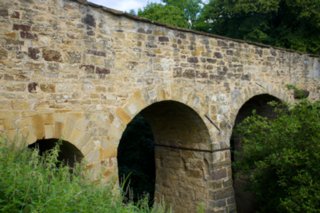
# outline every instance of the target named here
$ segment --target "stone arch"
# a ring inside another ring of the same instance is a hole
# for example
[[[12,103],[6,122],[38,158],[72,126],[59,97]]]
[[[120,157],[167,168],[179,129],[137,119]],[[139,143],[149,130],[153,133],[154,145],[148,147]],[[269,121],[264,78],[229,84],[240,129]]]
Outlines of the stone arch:
[[[115,119],[118,132],[114,135],[119,135],[121,136],[127,125],[135,116],[145,108],[150,105],[158,102],[170,100],[180,102],[188,106],[198,113],[205,125],[208,130],[209,130],[211,141],[213,138],[211,137],[213,134],[210,122],[205,117],[208,113],[208,106],[207,102],[205,98],[201,92],[197,93],[193,90],[185,90],[184,86],[179,87],[173,92],[170,88],[159,86],[152,90],[143,89],[141,90],[139,89],[133,92],[128,98],[126,102],[123,106],[117,108],[114,113],[117,119]],[[115,138],[116,141],[120,138]]]
[[[80,163],[84,157],[80,150],[75,146],[71,143],[67,141],[58,139],[56,138],[52,138],[50,139],[40,139],[33,143],[28,145],[28,148],[33,149],[38,149],[39,153],[40,156],[44,155],[46,151],[52,150],[55,146],[59,144],[59,152],[57,157],[58,163],[59,164],[67,165],[71,168],[73,168],[74,167],[76,163]]]
[[[244,104],[252,98],[259,95],[267,94],[276,98],[282,101],[287,102],[293,101],[292,94],[291,96],[290,91],[282,89],[280,86],[273,86],[272,84],[264,83],[263,85],[257,84],[254,86],[246,87],[242,89],[240,93],[244,95],[240,95],[233,99],[232,102],[231,107],[232,105],[231,117],[230,121],[232,122],[232,126],[234,126],[236,120],[237,114],[238,116],[239,111]]]
[[[249,87],[245,87],[240,91],[236,92],[244,95],[237,95],[236,98],[232,98],[231,107],[230,119],[231,127],[230,131],[227,131],[227,142],[230,148],[230,142],[235,125],[236,125],[237,117],[242,107],[250,100],[255,97],[263,95],[267,95],[274,98],[275,99],[279,100],[279,102],[292,102],[293,100],[292,94],[291,94],[289,90],[285,90],[280,87],[273,86],[272,84],[264,83],[263,85],[257,84],[254,86]]]
[[[22,138],[20,142],[25,143],[23,145],[29,145],[39,140],[48,139],[60,139],[67,141],[78,149],[83,154],[86,161],[90,161],[87,157],[93,147],[88,146],[88,142],[90,141],[90,136],[86,128],[88,122],[83,112],[52,112],[48,113],[36,112],[25,112],[22,114],[8,112],[0,115],[1,119],[0,120],[4,124],[0,124],[7,137],[11,140],[15,139],[17,136]]]
[[[209,161],[211,148],[211,143],[209,131],[203,120],[195,110],[183,103],[173,100],[163,100],[151,104],[141,109],[137,114],[143,116],[151,126],[154,138],[156,175],[155,186],[155,200],[159,201],[163,199],[174,207],[175,212],[181,212],[196,211],[196,207],[202,202],[206,202],[207,193],[206,182],[205,180],[208,174]],[[138,111],[133,109],[131,104],[131,111]],[[137,100],[134,104],[138,105]],[[128,108],[130,113],[130,104]],[[128,115],[128,119],[131,117]]]
[[[247,117],[251,115],[252,115],[252,111],[255,110],[257,114],[268,118],[272,118],[276,116],[275,112],[273,111],[273,107],[268,104],[268,103],[272,102],[276,102],[280,103],[284,101],[272,95],[265,93],[263,94],[256,95],[247,100],[241,107],[238,111],[236,118],[234,122],[234,128]],[[231,140],[232,142],[232,137],[231,135],[230,141],[230,145],[232,148]]]
[[[234,130],[239,123],[252,114],[252,111],[255,110],[257,114],[269,118],[274,118],[277,114],[273,111],[273,107],[267,104],[272,101],[280,103],[284,101],[283,100],[274,95],[270,95],[269,93],[257,93],[246,100],[238,110],[234,122],[233,131],[230,137],[231,157],[232,162],[237,160],[233,153],[236,151],[241,151],[241,137],[240,137],[234,133]],[[242,213],[251,213],[256,212],[256,207],[254,199],[255,199],[253,194],[246,191],[246,185],[249,184],[247,178],[248,177],[235,175],[233,174],[233,184],[235,195],[235,199],[237,207],[237,212]],[[233,173],[235,173],[234,169]]]

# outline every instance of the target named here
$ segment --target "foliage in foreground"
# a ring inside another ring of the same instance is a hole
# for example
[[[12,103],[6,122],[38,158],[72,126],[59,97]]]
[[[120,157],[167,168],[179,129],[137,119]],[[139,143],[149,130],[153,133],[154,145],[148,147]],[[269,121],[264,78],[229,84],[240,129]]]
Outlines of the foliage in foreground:
[[[162,212],[161,207],[149,209],[147,199],[135,205],[131,203],[123,204],[121,196],[113,192],[118,190],[113,189],[114,185],[109,185],[97,183],[92,183],[89,179],[83,166],[79,165],[70,172],[70,168],[66,166],[57,166],[58,149],[54,149],[44,157],[39,157],[38,152],[25,149],[18,149],[8,145],[9,143],[1,137],[0,146],[0,212],[44,212],[48,213],[63,212],[83,212],[87,213],[94,212],[94,213],[107,212],[117,213],[128,212],[132,213],[137,212]]]
[[[256,115],[247,118],[244,122],[240,124],[238,130],[242,137],[242,149],[235,164],[237,170],[243,175],[247,175],[249,179],[249,188],[256,196],[257,202],[260,207],[259,212],[277,212],[281,213],[292,212],[306,212],[311,213],[316,212],[320,212],[320,120],[320,101],[313,103],[306,101],[302,101],[288,110],[283,108],[278,109],[279,116],[272,120]]]

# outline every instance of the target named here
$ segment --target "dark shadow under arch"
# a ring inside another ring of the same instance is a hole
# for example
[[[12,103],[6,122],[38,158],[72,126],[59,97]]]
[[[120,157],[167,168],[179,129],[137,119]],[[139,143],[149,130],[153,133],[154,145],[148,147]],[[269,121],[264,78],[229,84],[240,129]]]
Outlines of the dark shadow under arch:
[[[118,161],[118,169],[119,181],[124,193],[125,202],[130,201],[136,202],[145,196],[149,196],[149,205],[153,205],[153,201],[155,186],[155,171],[154,148],[154,140],[152,131],[150,126],[141,114],[139,114],[128,124],[126,129],[123,134],[119,144],[117,157]]]
[[[33,149],[38,149],[39,151],[39,155],[44,155],[44,153],[52,149],[59,143],[61,143],[59,148],[60,150],[58,156],[58,161],[62,163],[71,167],[71,168],[74,167],[75,163],[80,163],[84,156],[78,148],[69,142],[67,141],[52,138],[50,139],[41,139],[36,141],[35,143],[28,145],[28,148]]]
[[[118,162],[120,183],[123,183],[123,168],[127,166],[123,163],[130,160],[125,159],[134,152],[141,157],[141,162],[148,163],[149,167],[149,171],[144,173],[149,175],[150,183],[153,183],[153,189],[149,190],[151,197],[150,199],[151,205],[153,200],[152,194],[154,191],[155,200],[165,199],[165,201],[174,206],[175,211],[180,212],[185,212],[192,211],[189,206],[196,205],[197,201],[203,201],[202,197],[195,197],[195,194],[206,190],[206,186],[203,182],[204,171],[208,170],[205,160],[206,157],[204,153],[193,151],[191,150],[203,149],[210,150],[210,138],[208,130],[198,113],[186,105],[175,101],[162,101],[150,105],[141,111],[128,125],[120,141],[118,149]],[[141,145],[141,141],[132,141],[134,137],[142,133],[142,137],[145,144]],[[192,187],[194,183],[198,183],[198,186]],[[132,182],[129,176],[127,182]],[[133,193],[136,190],[132,184]],[[131,131],[132,136],[128,137]]]
[[[281,103],[281,100],[275,97],[268,94],[262,94],[253,97],[243,104],[243,105],[238,112],[234,125],[234,129],[236,129],[238,124],[242,122],[245,118],[251,115],[254,111],[259,115],[271,119],[276,117],[276,112],[274,111],[274,107],[269,104],[271,102]],[[237,213],[252,213],[256,212],[257,207],[256,207],[254,195],[246,190],[247,183],[249,184],[246,177],[242,177],[235,175],[236,171],[233,169],[233,183],[237,208]],[[231,158],[232,162],[237,161],[236,157],[234,153],[237,152],[241,152],[241,136],[238,135],[233,131],[230,141],[231,151]]]

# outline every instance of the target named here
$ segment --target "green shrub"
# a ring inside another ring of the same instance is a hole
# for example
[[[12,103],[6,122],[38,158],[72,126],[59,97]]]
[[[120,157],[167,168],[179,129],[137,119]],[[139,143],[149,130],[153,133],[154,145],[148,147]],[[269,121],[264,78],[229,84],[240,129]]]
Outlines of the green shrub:
[[[40,158],[36,150],[32,151],[25,148],[23,149],[16,148],[9,144],[6,139],[0,137],[0,212],[27,212],[37,212],[54,213],[59,212],[82,213],[95,213],[106,212],[119,213],[126,212],[130,213],[139,212],[163,212],[161,206],[150,210],[147,199],[141,201],[135,205],[131,203],[123,204],[121,196],[117,193],[113,193],[115,184],[93,183],[89,180],[85,170],[82,165],[78,165],[70,171],[70,167],[57,164],[58,148],[51,150],[48,154]]]
[[[274,119],[269,119],[256,115],[247,118],[239,126],[237,130],[241,136],[242,150],[238,153],[237,162],[235,162],[235,168],[238,174],[242,175],[246,175],[249,181],[249,190],[255,193],[259,208],[259,212],[273,212],[277,213],[294,212],[300,213],[305,212],[311,213],[316,212],[320,212],[320,108],[320,102],[311,103],[305,100],[289,108],[281,107],[277,109],[278,117]]]

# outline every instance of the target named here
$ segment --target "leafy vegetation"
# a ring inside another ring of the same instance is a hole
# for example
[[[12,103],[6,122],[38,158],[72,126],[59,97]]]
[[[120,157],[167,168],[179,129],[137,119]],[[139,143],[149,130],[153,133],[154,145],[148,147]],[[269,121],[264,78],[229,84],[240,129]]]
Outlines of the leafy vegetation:
[[[241,0],[237,1],[211,0],[202,14],[202,18],[207,24],[202,26],[202,30],[230,37],[259,42],[268,44],[297,50],[305,52],[315,53],[320,54],[320,0],[272,0],[246,1]]]
[[[88,171],[81,165],[76,165],[70,173],[70,167],[57,164],[58,148],[53,149],[41,158],[36,150],[32,151],[25,148],[16,148],[7,144],[15,144],[12,142],[8,143],[5,139],[1,138],[0,143],[0,212],[46,212],[50,213],[61,212],[83,212],[87,213],[112,212],[129,212],[164,212],[161,207],[149,208],[147,200],[143,200],[134,205],[130,202],[123,204],[121,195],[117,192],[118,190],[113,188],[117,184],[111,184],[93,183],[88,178]]]
[[[189,24],[187,25],[189,29],[193,29],[197,22],[199,17],[199,15],[203,7],[203,4],[201,0],[178,0],[180,1],[174,0],[161,0],[167,5],[172,6],[177,8],[183,12],[183,14],[184,20]]]
[[[139,10],[138,12],[138,16],[139,16],[161,23],[169,25],[176,27],[187,28],[188,24],[188,23],[184,18],[184,16],[183,11],[176,7],[171,5],[164,5],[156,3],[149,3],[143,10]]]
[[[149,3],[145,8],[138,10],[138,16],[139,16],[155,21],[165,24],[177,27],[193,29],[196,24],[198,20],[199,15],[203,5],[201,0],[178,0],[180,1],[172,0],[162,0],[163,4],[155,3]]]
[[[239,0],[235,1],[217,0],[210,0],[206,5],[200,0],[162,0],[162,4],[149,3],[144,9],[138,11],[138,15],[158,22],[178,27],[193,29],[216,34],[229,37],[263,43],[275,46],[287,48],[309,53],[320,54],[320,0],[265,0],[253,1]]]
[[[297,88],[296,86],[289,84],[285,86],[287,86],[287,89],[295,91],[294,92],[294,98],[297,99],[303,99],[308,97],[309,95],[309,91]]]
[[[304,100],[288,109],[281,107],[277,108],[278,117],[273,119],[269,119],[256,114],[247,118],[237,127],[238,134],[241,134],[242,150],[236,154],[238,155],[235,167],[239,174],[247,176],[250,182],[249,186],[249,190],[255,193],[259,208],[259,212],[265,213],[269,212],[294,213],[307,212],[311,213],[316,212],[320,212],[320,139],[320,101],[313,103]]]

